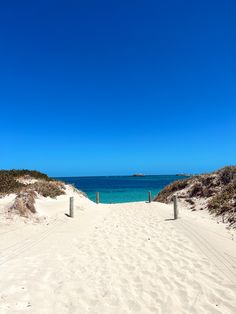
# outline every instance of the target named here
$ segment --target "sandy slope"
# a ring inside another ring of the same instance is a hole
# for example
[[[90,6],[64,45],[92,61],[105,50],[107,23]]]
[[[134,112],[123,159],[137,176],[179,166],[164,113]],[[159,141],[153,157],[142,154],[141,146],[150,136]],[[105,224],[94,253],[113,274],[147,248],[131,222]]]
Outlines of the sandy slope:
[[[224,226],[209,219],[207,214],[194,213],[183,210],[180,213],[181,219],[173,222],[171,206],[158,203],[137,203],[106,205],[97,205],[76,194],[76,210],[74,220],[64,215],[68,207],[68,196],[62,196],[55,200],[37,200],[37,207],[42,213],[50,212],[51,218],[42,224],[25,224],[19,223],[7,226],[0,225],[0,313],[92,313],[207,313],[236,313],[236,271],[235,267],[236,251],[234,233],[226,230]]]

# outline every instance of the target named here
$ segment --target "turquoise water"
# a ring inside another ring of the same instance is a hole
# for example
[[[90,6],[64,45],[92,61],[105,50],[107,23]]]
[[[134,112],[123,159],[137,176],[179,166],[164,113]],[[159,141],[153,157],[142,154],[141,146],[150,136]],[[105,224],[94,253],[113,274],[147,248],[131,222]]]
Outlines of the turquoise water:
[[[171,182],[185,178],[187,178],[183,176],[169,175],[154,175],[152,176],[137,177],[131,176],[121,176],[79,177],[64,177],[56,178],[68,183],[72,184],[79,189],[85,192],[92,201],[96,201],[95,200],[96,191],[100,193],[100,203],[118,203],[140,201],[146,201],[148,198],[148,191],[151,191],[153,197],[158,194],[158,192]]]

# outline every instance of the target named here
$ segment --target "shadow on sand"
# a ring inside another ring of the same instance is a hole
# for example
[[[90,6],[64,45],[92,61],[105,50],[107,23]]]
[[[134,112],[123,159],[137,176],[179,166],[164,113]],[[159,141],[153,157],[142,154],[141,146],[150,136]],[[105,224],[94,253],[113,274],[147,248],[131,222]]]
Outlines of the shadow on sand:
[[[64,213],[67,217],[72,218],[69,214],[65,213]]]

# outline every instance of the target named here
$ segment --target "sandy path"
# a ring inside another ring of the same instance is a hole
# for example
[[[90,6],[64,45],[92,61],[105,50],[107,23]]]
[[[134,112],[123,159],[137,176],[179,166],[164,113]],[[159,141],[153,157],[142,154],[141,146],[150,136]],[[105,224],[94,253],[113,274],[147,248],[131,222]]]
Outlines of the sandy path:
[[[216,223],[215,220],[209,221],[209,216],[204,214],[202,218],[200,212],[192,212],[188,210],[180,209],[179,220],[173,222],[178,230],[186,235],[193,242],[200,252],[208,258],[216,267],[222,274],[222,276],[226,278],[234,284],[236,281],[236,253],[235,232],[231,232],[226,230],[225,225]],[[171,215],[172,208],[163,204],[159,209],[159,213],[164,219],[168,210]]]
[[[232,279],[234,275],[235,241],[230,240],[228,233],[221,232],[221,225],[215,229],[216,224],[199,218],[194,221],[190,213],[183,213],[178,221],[169,220],[172,216],[172,209],[168,206],[156,203],[132,203],[119,205],[99,205],[90,210],[78,211],[74,220],[60,214],[56,220],[48,225],[29,225],[22,229],[9,231],[8,237],[0,234],[1,241],[0,270],[0,313],[80,313],[84,314],[123,313],[236,313],[236,286]],[[224,263],[232,270],[231,277],[225,269]],[[222,256],[215,261],[215,250]],[[221,238],[220,244],[214,245],[214,240]],[[229,255],[227,264],[222,258]],[[219,251],[223,244],[227,249]],[[208,226],[210,231],[204,230]]]
[[[210,231],[206,229],[199,228],[198,224],[195,224],[191,221],[186,220],[182,219],[179,224],[182,228],[187,234],[188,236],[196,245],[202,252],[217,268],[223,276],[228,278],[228,280],[235,284],[236,280],[236,250],[235,243],[230,239],[224,238],[223,241],[219,234],[217,234],[212,237]]]

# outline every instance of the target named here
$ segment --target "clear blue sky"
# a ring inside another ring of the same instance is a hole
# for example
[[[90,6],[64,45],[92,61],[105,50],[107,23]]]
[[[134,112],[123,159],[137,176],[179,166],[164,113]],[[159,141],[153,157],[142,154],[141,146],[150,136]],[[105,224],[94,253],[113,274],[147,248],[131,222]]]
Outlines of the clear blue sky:
[[[57,1],[2,1],[0,9],[0,105],[1,112],[0,135],[0,169],[19,168],[36,169],[55,176],[72,175],[96,175],[127,174],[138,172],[158,174],[182,172],[197,172],[210,171],[236,161],[236,1],[202,0],[128,1]]]

